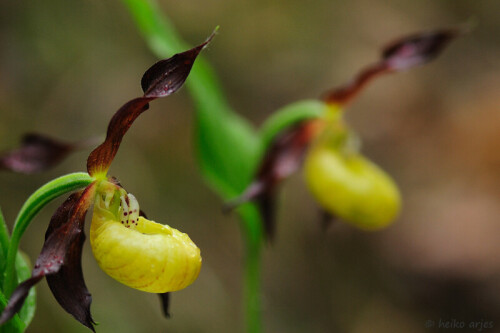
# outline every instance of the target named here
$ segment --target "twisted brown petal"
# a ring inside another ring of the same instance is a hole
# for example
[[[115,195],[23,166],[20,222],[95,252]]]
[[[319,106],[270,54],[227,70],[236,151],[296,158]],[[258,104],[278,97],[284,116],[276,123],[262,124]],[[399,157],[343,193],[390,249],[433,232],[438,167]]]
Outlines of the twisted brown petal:
[[[112,118],[108,126],[106,138],[104,142],[94,150],[92,151],[87,160],[87,170],[90,175],[94,175],[100,173],[105,173],[108,169],[117,152],[123,138],[123,137],[137,117],[143,112],[149,108],[148,102],[155,98],[148,98],[140,97],[128,102],[118,110]]]
[[[117,152],[123,137],[137,117],[143,112],[149,108],[148,103],[157,98],[164,97],[176,92],[182,86],[190,72],[195,60],[203,48],[206,47],[213,37],[214,33],[203,43],[187,51],[175,55],[168,59],[160,61],[148,69],[142,77],[141,83],[144,93],[143,97],[136,98],[128,102],[117,111],[108,125],[106,140],[90,154],[87,161],[87,169],[90,175],[94,175],[102,173],[106,173]]]
[[[415,34],[401,38],[390,44],[382,50],[382,54],[379,61],[364,68],[352,81],[345,85],[334,89],[326,93],[324,99],[327,103],[336,104],[345,104],[352,100],[362,89],[370,81],[382,74],[404,70],[427,63],[437,57],[451,40],[461,34],[461,31],[457,29],[444,29],[435,31]]]

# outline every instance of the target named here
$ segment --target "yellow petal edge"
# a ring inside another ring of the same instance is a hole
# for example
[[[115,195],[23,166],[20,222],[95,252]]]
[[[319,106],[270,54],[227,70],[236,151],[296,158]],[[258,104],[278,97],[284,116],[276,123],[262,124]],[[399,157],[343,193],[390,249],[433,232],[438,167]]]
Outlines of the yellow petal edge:
[[[114,279],[128,286],[142,291],[154,293],[161,293],[181,290],[194,282],[199,274],[202,261],[199,248],[193,242],[188,235],[168,226],[157,223],[136,215],[133,223],[125,224],[114,214],[109,210],[103,198],[98,195],[94,209],[90,232],[90,240],[93,253],[101,269]],[[129,195],[133,201],[134,196]],[[119,207],[120,213],[123,208]]]

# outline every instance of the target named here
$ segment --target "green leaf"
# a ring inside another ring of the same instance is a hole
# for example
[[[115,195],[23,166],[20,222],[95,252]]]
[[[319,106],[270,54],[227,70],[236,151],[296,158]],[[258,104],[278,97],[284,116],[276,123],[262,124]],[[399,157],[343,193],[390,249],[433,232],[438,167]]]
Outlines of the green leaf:
[[[211,69],[206,62],[201,61],[193,67],[191,78],[187,82],[187,86],[191,93],[196,105],[195,132],[195,139],[200,170],[208,183],[223,197],[227,199],[241,193],[250,181],[258,161],[260,149],[260,141],[258,135],[249,123],[237,114],[229,107],[220,91],[219,85]]]
[[[28,327],[32,320],[34,316],[36,308],[36,293],[35,288],[31,288],[22,308],[19,313],[19,317],[24,324],[24,327]],[[31,277],[31,266],[29,263],[29,258],[23,253],[19,250],[16,260],[16,269],[19,283]]]
[[[207,116],[203,111],[197,119],[196,126],[196,140],[198,157],[202,173],[211,186],[215,188],[221,196],[227,199],[231,198],[241,193],[249,183],[258,162],[259,142],[257,137],[252,135],[244,135],[249,132],[245,124],[235,117],[227,116],[223,118]]]

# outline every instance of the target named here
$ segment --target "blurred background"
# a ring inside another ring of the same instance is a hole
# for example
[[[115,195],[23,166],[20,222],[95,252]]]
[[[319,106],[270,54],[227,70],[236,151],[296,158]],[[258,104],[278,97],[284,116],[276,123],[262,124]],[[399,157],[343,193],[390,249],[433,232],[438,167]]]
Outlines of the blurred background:
[[[486,331],[500,333],[500,2],[494,0],[416,1],[406,0],[298,1],[160,0],[161,9],[170,16],[181,34],[193,45],[203,40],[217,24],[221,31],[204,54],[216,68],[233,107],[258,127],[275,109],[299,99],[316,97],[329,88],[346,82],[363,66],[375,59],[381,46],[402,35],[423,30],[453,26],[472,20],[478,23],[473,32],[453,42],[440,58],[426,66],[376,80],[349,108],[346,119],[364,140],[363,152],[395,178],[402,191],[405,205],[397,223],[385,230],[369,234],[338,223],[325,232],[320,227],[318,210],[299,174],[285,184],[280,199],[276,242],[264,250],[263,285],[263,315],[265,332],[431,332],[438,329],[439,321],[492,322],[495,327]],[[162,318],[158,297],[124,287],[100,271],[86,243],[83,260],[84,274],[93,298],[92,311],[100,332],[243,332],[241,274],[242,247],[237,218],[221,214],[221,200],[200,180],[192,150],[193,107],[184,88],[179,94],[155,102],[129,131],[110,170],[137,199],[150,218],[187,232],[202,250],[203,266],[198,282],[172,296],[170,321]],[[142,94],[139,82],[143,72],[156,61],[137,32],[121,2],[88,0],[1,1],[0,6],[0,152],[15,147],[24,132],[34,131],[71,141],[102,135],[112,114],[125,102]],[[0,172],[0,204],[10,226],[25,199],[42,184],[62,174],[84,170],[88,151],[81,151],[48,173],[30,176]],[[58,306],[44,282],[38,285],[38,309],[28,332],[89,332]],[[43,210],[27,231],[20,245],[33,261],[39,255],[47,223],[62,198]]]

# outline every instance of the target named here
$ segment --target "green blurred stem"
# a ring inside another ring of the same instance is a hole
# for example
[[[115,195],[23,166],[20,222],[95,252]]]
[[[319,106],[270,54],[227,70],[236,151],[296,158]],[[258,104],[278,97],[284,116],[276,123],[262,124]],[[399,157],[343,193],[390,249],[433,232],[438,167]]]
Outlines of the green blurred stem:
[[[260,307],[261,303],[260,294],[260,278],[261,256],[260,252],[261,248],[260,243],[256,243],[248,238],[246,240],[245,276],[245,292],[246,316],[245,320],[248,333],[257,333],[261,331],[261,312]]]
[[[256,333],[260,332],[262,328],[261,311],[260,307],[261,303],[260,290],[260,275],[261,265],[262,233],[258,234],[253,232],[245,232],[244,234],[246,250],[245,265],[245,319],[247,331],[249,333]],[[242,219],[247,225],[249,220]]]
[[[6,265],[4,275],[3,292],[9,298],[16,285],[16,280],[15,262],[21,237],[32,220],[42,208],[54,199],[63,194],[83,188],[91,184],[94,180],[89,174],[80,172],[66,175],[53,180],[44,185],[32,194],[23,205],[16,219],[13,229],[11,240],[8,248]]]
[[[245,242],[244,283],[245,320],[247,333],[256,333],[261,332],[262,328],[261,319],[261,295],[260,288],[261,260],[261,253],[263,242],[263,232],[259,214],[254,204],[246,204],[238,210],[242,223],[243,238]]]
[[[7,226],[5,222],[3,214],[1,208],[0,209],[0,251],[4,256],[5,254],[6,256],[9,245],[9,234]]]
[[[4,219],[2,212],[0,208],[0,287],[3,283],[3,274],[5,266],[7,252],[8,250],[10,240],[8,229]]]

